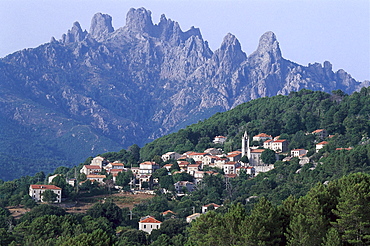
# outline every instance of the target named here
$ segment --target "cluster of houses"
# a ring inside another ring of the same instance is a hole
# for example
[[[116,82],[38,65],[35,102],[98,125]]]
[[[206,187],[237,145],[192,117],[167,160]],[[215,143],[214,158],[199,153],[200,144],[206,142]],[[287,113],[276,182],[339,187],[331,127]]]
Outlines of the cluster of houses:
[[[158,183],[158,179],[153,177],[153,173],[160,168],[165,168],[169,175],[185,172],[193,176],[193,182],[187,181],[178,181],[174,185],[177,195],[183,195],[187,192],[192,192],[202,180],[206,174],[217,174],[213,171],[206,171],[216,167],[222,170],[227,178],[234,178],[239,175],[242,171],[253,177],[261,172],[266,172],[274,168],[274,164],[263,163],[261,156],[266,149],[270,149],[275,151],[277,161],[280,154],[284,153],[287,157],[282,160],[288,162],[291,158],[298,157],[302,165],[311,161],[306,155],[308,150],[302,149],[294,149],[287,153],[289,144],[287,140],[262,133],[254,136],[251,142],[248,135],[246,131],[242,138],[242,146],[241,150],[234,151],[227,153],[223,153],[222,149],[210,148],[201,153],[191,151],[181,154],[174,152],[169,152],[162,155],[161,158],[164,162],[171,160],[179,166],[180,170],[171,174],[170,170],[173,164],[167,164],[161,167],[156,163],[152,161],[147,161],[140,163],[138,167],[125,167],[124,163],[116,162],[112,163],[100,156],[94,157],[89,165],[84,165],[79,172],[83,173],[87,176],[85,182],[92,182],[96,181],[103,184],[107,176],[100,173],[112,174],[114,184],[119,173],[131,170],[134,176],[130,183],[133,190],[152,190]],[[55,186],[49,185],[31,185],[29,193],[31,197],[37,201],[42,201],[42,194],[45,190],[49,189],[58,195],[57,203],[61,201],[60,195],[61,189]],[[319,129],[310,133],[316,135],[318,139],[323,140],[329,136],[325,129]],[[216,136],[212,142],[222,144],[228,139],[223,136]],[[323,141],[316,144],[316,150],[317,152],[329,142]],[[247,162],[241,162],[243,156],[248,158]],[[67,180],[73,186],[76,180]],[[49,177],[49,184],[52,180],[56,175]],[[259,144],[256,146],[251,146],[250,142]]]
[[[152,230],[156,229],[160,229],[161,224],[162,222],[156,219],[152,216],[146,216],[142,218],[141,218],[139,222],[139,230],[141,230],[151,234]],[[202,214],[204,214],[208,211],[209,211],[212,206],[213,209],[217,209],[221,206],[214,203],[211,203],[206,205],[202,206],[201,211],[202,209]],[[201,215],[201,213],[193,213],[193,214],[186,217],[186,223],[190,223]],[[176,213],[170,210],[165,211],[161,214],[165,216],[167,215],[171,215],[171,219],[176,217]]]
[[[94,157],[89,165],[84,165],[79,172],[83,173],[87,176],[85,182],[96,182],[103,183],[107,176],[101,174],[104,169],[107,174],[111,174],[115,183],[119,172],[124,172],[131,170],[134,176],[130,184],[137,190],[147,189],[151,189],[158,184],[158,180],[153,178],[153,174],[157,169],[162,168],[167,170],[168,175],[185,172],[193,176],[193,182],[187,181],[179,181],[174,184],[175,189],[178,196],[183,195],[188,192],[192,192],[202,180],[206,174],[212,175],[217,173],[213,171],[204,171],[213,169],[211,168],[206,169],[205,167],[216,167],[223,170],[225,178],[234,178],[244,172],[252,177],[261,172],[265,172],[274,168],[273,164],[263,163],[261,156],[266,149],[270,149],[275,151],[277,160],[279,154],[284,154],[287,156],[282,161],[288,161],[295,157],[299,159],[299,163],[303,165],[310,162],[305,149],[292,149],[288,154],[288,141],[284,139],[261,133],[253,137],[251,142],[246,131],[242,138],[242,146],[241,150],[234,151],[227,153],[223,153],[222,149],[210,148],[201,153],[191,151],[181,154],[174,152],[169,152],[162,155],[161,158],[164,162],[171,160],[179,165],[180,171],[170,172],[171,168],[174,164],[167,164],[161,167],[156,163],[152,161],[147,161],[140,163],[138,167],[127,168],[123,163],[117,162],[112,163],[100,156]],[[43,202],[43,198],[42,194],[47,190],[51,190],[57,195],[55,202],[60,203],[62,189],[54,185],[31,185],[29,189],[29,195],[36,201]],[[159,229],[162,222],[151,216],[145,216],[139,222],[139,229],[150,234],[155,229]],[[323,140],[330,137],[325,129],[319,129],[310,133],[316,135],[320,142],[316,144],[316,153],[329,143]],[[206,213],[210,208],[217,209],[220,205],[212,203],[202,206],[202,213]],[[223,136],[216,136],[212,142],[222,144],[228,139]],[[193,213],[185,219],[189,223],[199,217],[201,213]],[[169,210],[162,213],[165,216],[169,216],[176,217],[176,213]],[[70,185],[75,185],[75,179],[67,180]],[[49,176],[49,184],[58,175]],[[243,156],[248,157],[248,162],[241,161]],[[256,146],[250,146],[250,142],[259,144]],[[338,151],[344,148],[337,148]],[[345,148],[346,151],[352,148]]]

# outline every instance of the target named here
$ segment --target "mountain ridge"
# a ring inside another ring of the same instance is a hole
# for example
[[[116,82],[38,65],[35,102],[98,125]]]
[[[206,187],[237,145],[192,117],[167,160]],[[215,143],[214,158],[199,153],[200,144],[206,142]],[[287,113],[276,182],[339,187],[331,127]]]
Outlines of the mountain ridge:
[[[329,62],[311,64],[303,66],[283,58],[276,36],[273,32],[267,32],[261,36],[257,50],[248,56],[242,49],[239,40],[230,33],[226,35],[219,49],[212,51],[201,35],[200,29],[193,27],[186,31],[182,31],[178,23],[162,15],[158,24],[152,23],[151,12],[143,8],[135,9],[128,10],[125,26],[115,29],[112,25],[112,17],[106,14],[98,13],[93,16],[89,31],[83,31],[78,22],[73,23],[72,28],[58,40],[52,38],[50,42],[36,48],[19,51],[0,59],[0,80],[2,84],[0,91],[0,111],[4,118],[13,120],[14,124],[39,133],[38,141],[46,146],[56,146],[53,151],[68,163],[82,161],[75,157],[70,158],[63,146],[73,146],[81,157],[124,148],[136,143],[142,145],[152,140],[208,117],[217,112],[229,110],[242,103],[256,98],[280,94],[285,95],[304,88],[329,92],[333,90],[342,89],[346,94],[368,85],[370,81],[358,82],[343,70],[333,71]],[[84,151],[80,152],[81,141],[85,144]]]

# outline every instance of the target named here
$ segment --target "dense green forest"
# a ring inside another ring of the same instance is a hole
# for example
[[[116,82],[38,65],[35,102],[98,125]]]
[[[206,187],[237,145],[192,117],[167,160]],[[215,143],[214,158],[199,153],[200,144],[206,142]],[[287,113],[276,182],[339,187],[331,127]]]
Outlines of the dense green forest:
[[[224,147],[233,150],[240,148],[241,135],[246,129],[251,136],[262,132],[288,139],[290,148],[307,148],[313,162],[302,166],[297,157],[287,162],[277,161],[274,169],[251,178],[244,172],[234,179],[225,178],[220,170],[215,175],[205,175],[202,183],[195,191],[180,197],[171,192],[162,194],[159,189],[177,181],[192,178],[185,175],[169,175],[160,168],[153,174],[160,182],[154,198],[136,205],[130,213],[128,208],[119,209],[109,197],[105,203],[98,202],[84,214],[69,214],[62,208],[47,204],[37,205],[28,195],[29,184],[44,183],[46,176],[42,171],[33,177],[26,176],[9,182],[0,181],[0,245],[182,245],[370,245],[370,151],[369,138],[370,88],[364,88],[359,92],[348,96],[337,90],[331,94],[303,90],[289,95],[258,99],[241,105],[230,111],[216,114],[209,119],[154,141],[140,149],[136,144],[125,150],[101,154],[111,160],[120,160],[125,163],[134,165],[143,160],[158,159],[158,156],[168,151],[201,151],[209,147],[218,147],[212,143],[213,136],[222,135],[229,137]],[[68,186],[62,178],[55,181],[66,190],[64,198],[77,203],[80,197],[91,194],[108,194],[115,191],[94,184],[82,186],[79,190]],[[326,146],[317,153],[313,151],[316,139],[313,135],[304,133],[325,127],[332,136]],[[150,215],[163,222],[159,230],[154,230],[150,235],[137,229],[139,218]],[[201,212],[201,206],[209,203],[223,204],[217,209],[206,213],[190,224],[185,222],[185,218],[194,212]],[[32,209],[19,219],[14,219],[10,214],[8,207],[19,205]],[[71,178],[74,174],[74,168],[59,167],[54,173],[61,173]],[[170,209],[175,213],[175,218],[164,216],[160,213]],[[339,147],[354,147],[350,150],[335,150]],[[85,163],[89,163],[92,158],[88,158]]]
[[[278,96],[261,98],[242,104],[231,110],[223,113],[218,113],[206,120],[189,126],[175,133],[157,139],[141,148],[140,154],[142,159],[151,159],[155,156],[171,151],[181,153],[191,150],[200,152],[209,147],[213,147],[212,142],[213,138],[218,135],[228,136],[228,140],[223,147],[227,152],[241,147],[241,137],[246,129],[251,137],[262,132],[275,136],[280,135],[290,141],[290,148],[311,147],[312,143],[303,137],[304,133],[311,132],[316,129],[324,128],[331,134],[341,134],[336,143],[340,148],[358,144],[363,138],[367,138],[369,134],[370,96],[370,88],[362,88],[360,92],[356,92],[349,96],[338,90],[330,94],[318,91],[302,90],[298,92],[292,92],[287,96]]]

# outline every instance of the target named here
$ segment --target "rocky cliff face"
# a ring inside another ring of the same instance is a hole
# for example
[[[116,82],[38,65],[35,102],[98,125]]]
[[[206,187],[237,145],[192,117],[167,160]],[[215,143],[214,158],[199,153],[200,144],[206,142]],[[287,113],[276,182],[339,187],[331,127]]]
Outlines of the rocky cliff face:
[[[136,143],[141,145],[153,139],[209,116],[216,112],[229,110],[239,104],[255,98],[280,94],[284,94],[304,88],[329,92],[338,88],[349,94],[364,84],[354,80],[349,74],[342,70],[334,72],[330,63],[302,65],[297,64],[283,58],[275,34],[269,31],[262,35],[257,50],[248,56],[241,50],[241,46],[235,35],[227,34],[220,48],[213,52],[197,27],[183,32],[178,23],[162,15],[159,24],[153,24],[150,11],[143,8],[129,10],[125,26],[115,30],[112,25],[112,19],[109,15],[98,13],[92,19],[89,32],[83,30],[77,21],[59,41],[52,37],[51,42],[32,49],[26,49],[7,56],[0,60],[0,112],[2,118],[28,130],[38,132],[37,140],[44,143],[47,139],[53,144],[52,151],[72,161],[81,160],[87,156],[110,150],[116,150]],[[69,158],[70,153],[64,146],[81,146],[74,157]]]

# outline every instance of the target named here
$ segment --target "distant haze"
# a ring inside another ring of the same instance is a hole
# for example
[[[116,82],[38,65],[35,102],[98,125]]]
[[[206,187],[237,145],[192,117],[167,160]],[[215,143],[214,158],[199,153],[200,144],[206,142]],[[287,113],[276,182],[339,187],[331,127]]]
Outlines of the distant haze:
[[[348,72],[357,80],[370,80],[370,0],[361,0],[343,1],[339,0],[311,1],[265,1],[249,0],[241,1],[231,0],[217,1],[193,0],[189,1],[153,0],[147,1],[133,0],[48,0],[0,0],[0,57],[25,48],[33,48],[50,41],[52,36],[58,39],[71,28],[74,21],[79,21],[83,29],[89,30],[91,18],[97,12],[107,13],[112,16],[114,28],[118,28],[124,26],[127,11],[132,7],[136,8],[141,7],[151,10],[154,23],[158,23],[161,14],[165,13],[166,17],[178,22],[184,31],[193,26],[200,28],[204,39],[208,41],[212,50],[219,48],[223,38],[229,32],[235,35],[242,44],[242,48],[249,56],[257,47],[259,37],[266,31],[272,31],[276,34],[284,57],[294,62],[305,65],[316,62],[322,63],[327,60],[332,62],[334,71],[342,68]]]

